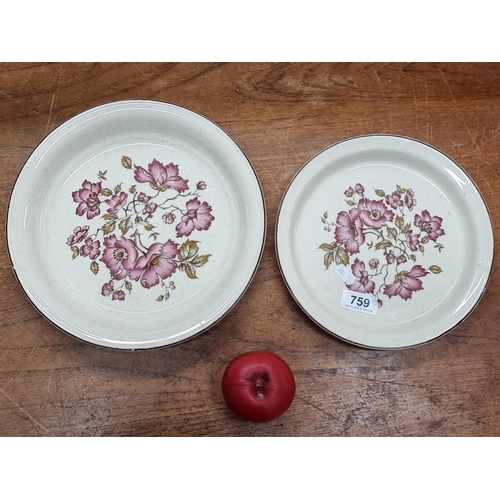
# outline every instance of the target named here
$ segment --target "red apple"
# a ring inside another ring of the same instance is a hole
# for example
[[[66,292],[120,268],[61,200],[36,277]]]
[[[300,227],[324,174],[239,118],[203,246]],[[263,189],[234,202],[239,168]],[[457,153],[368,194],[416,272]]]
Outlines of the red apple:
[[[235,414],[248,421],[261,423],[271,421],[282,415],[290,406],[294,398],[296,387],[293,372],[285,361],[274,353],[267,351],[253,351],[241,355],[233,359],[228,365],[223,375],[221,384],[223,396],[227,405]]]

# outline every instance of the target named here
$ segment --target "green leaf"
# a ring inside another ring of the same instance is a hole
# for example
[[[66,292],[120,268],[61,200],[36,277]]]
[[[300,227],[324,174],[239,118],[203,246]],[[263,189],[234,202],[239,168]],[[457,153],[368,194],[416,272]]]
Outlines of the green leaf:
[[[318,248],[319,249],[321,249],[326,252],[329,252],[334,250],[334,247],[330,244],[326,243],[322,243]]]
[[[397,215],[395,220],[395,224],[397,228],[401,230],[404,226],[404,218],[401,216]]]
[[[129,191],[132,195],[133,194],[136,192],[136,185],[132,185],[129,189]]]
[[[323,217],[323,218],[327,219],[328,217],[328,212],[324,212]]]
[[[201,255],[197,256],[190,261],[190,264],[195,267],[201,267],[207,263],[211,254],[206,254],[208,255]]]
[[[103,234],[106,235],[111,233],[115,230],[116,224],[116,222],[114,221],[110,221],[103,225],[102,228]]]
[[[387,230],[388,236],[389,237],[395,240],[397,240],[398,233],[396,229],[391,227],[387,226]]]
[[[325,269],[327,270],[334,261],[335,256],[334,252],[329,252],[331,253],[326,253],[324,256],[324,261]]]
[[[187,264],[186,271],[185,271],[187,276],[191,279],[198,279],[196,275],[196,271],[194,267],[189,264]]]
[[[403,194],[407,191],[406,189],[401,187],[402,186],[397,185],[397,189],[398,193]]]
[[[387,240],[382,240],[375,245],[375,250],[385,249],[386,248],[391,247],[393,246],[391,242]]]
[[[130,220],[130,217],[127,218],[122,220],[119,224],[119,228],[121,231],[123,236],[124,235],[128,232],[129,228],[130,230],[133,226],[133,224]]]
[[[131,169],[132,167],[132,162],[130,158],[126,156],[123,156],[121,160],[121,163],[123,167],[127,169]]]
[[[180,261],[184,261],[192,259],[198,252],[199,248],[198,247],[198,241],[191,240],[187,239],[180,247],[178,257]]]
[[[421,243],[418,248],[421,253],[424,253],[425,251],[425,249],[423,245]]]
[[[443,270],[439,267],[441,266],[433,265],[429,267],[429,271],[430,271],[434,274],[440,274],[442,271]]]
[[[99,265],[96,261],[92,261],[90,265],[90,268],[94,275],[97,275],[99,271]]]
[[[411,228],[411,223],[408,223],[403,227],[404,228],[400,231],[404,234],[408,232]]]
[[[347,205],[352,206],[356,205],[355,204],[355,202],[351,200],[346,200]]]
[[[375,189],[375,193],[378,195],[376,196],[385,197],[385,192],[383,190],[379,189]]]
[[[114,192],[116,194],[120,193],[121,189],[121,183],[119,184],[116,186],[115,185]]]
[[[335,256],[335,261],[337,265],[342,264],[347,266],[349,263],[349,256],[348,252],[342,247],[340,245],[337,249]]]
[[[112,195],[113,194],[111,190],[108,188],[103,188],[100,190],[100,194],[103,196],[107,197]]]
[[[114,214],[106,213],[100,218],[107,220],[115,220],[119,217],[118,216]]]
[[[427,235],[425,236],[421,239],[421,243],[424,244],[428,243],[430,241],[430,237]]]

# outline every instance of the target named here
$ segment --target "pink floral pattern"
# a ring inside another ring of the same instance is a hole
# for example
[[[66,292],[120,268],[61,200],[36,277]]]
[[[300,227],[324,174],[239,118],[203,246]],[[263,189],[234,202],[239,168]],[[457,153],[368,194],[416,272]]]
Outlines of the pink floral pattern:
[[[423,210],[422,215],[415,215],[414,220],[414,225],[422,231],[427,233],[430,239],[435,242],[439,236],[443,236],[445,233],[441,226],[443,219],[438,216],[431,216],[427,210]]]
[[[180,193],[186,191],[188,188],[188,181],[179,176],[179,171],[178,166],[171,163],[165,166],[155,159],[148,165],[147,170],[140,166],[135,166],[135,180],[141,183],[149,183],[152,189],[160,191],[165,191],[171,187]]]
[[[380,229],[386,225],[388,221],[393,221],[394,213],[386,207],[383,201],[369,200],[363,197],[358,204],[360,211],[360,216],[365,226],[374,228],[375,229]]]
[[[364,243],[365,239],[363,231],[362,232],[363,223],[360,217],[360,213],[358,209],[352,209],[349,213],[344,211],[340,212],[337,217],[337,226],[335,229],[335,237],[337,242],[345,247],[349,253],[358,253],[360,246]]]
[[[107,209],[108,213],[113,214],[117,214],[123,206],[125,206],[127,201],[128,195],[128,194],[122,191],[120,191],[118,195],[113,195],[111,199],[105,201],[111,208]]]
[[[179,166],[172,163],[164,164],[155,159],[145,168],[133,164],[129,157],[123,156],[121,160],[122,167],[133,172],[135,181],[144,185],[139,192],[135,183],[126,189],[123,182],[113,188],[105,186],[107,172],[98,171],[96,183],[85,179],[81,187],[72,193],[73,202],[77,203],[75,214],[90,220],[101,215],[98,227],[92,230],[90,225],[76,226],[66,241],[72,252],[72,258],[82,257],[91,259],[90,269],[96,277],[101,271],[100,263],[108,272],[108,280],[100,284],[100,294],[114,301],[124,301],[132,292],[136,283],[147,290],[159,286],[162,290],[156,301],[166,301],[176,286],[174,281],[165,282],[176,273],[184,274],[188,279],[198,279],[197,270],[207,264],[211,255],[200,253],[200,242],[184,238],[196,231],[208,231],[215,219],[211,205],[199,199],[202,191],[207,190],[207,183],[202,180],[198,181],[194,190],[189,192],[189,181],[179,175]],[[154,222],[156,215],[165,231],[179,217],[178,225],[170,228],[175,234],[164,239]],[[177,201],[187,197],[184,209]],[[102,202],[109,207],[101,216]],[[147,193],[147,184],[152,191]]]
[[[383,293],[389,297],[399,296],[406,301],[412,297],[412,293],[416,291],[423,290],[423,286],[422,281],[418,278],[426,276],[429,272],[419,265],[414,265],[410,271],[402,271],[396,275],[394,283],[385,286]]]
[[[432,249],[440,253],[445,247],[437,240],[445,235],[442,218],[425,210],[408,221],[409,212],[413,211],[417,204],[415,193],[412,189],[404,188],[398,185],[387,194],[381,189],[376,189],[374,198],[367,198],[365,187],[360,183],[356,183],[354,187],[350,186],[343,192],[349,210],[338,212],[334,222],[330,222],[328,212],[323,213],[321,220],[325,231],[334,232],[335,241],[321,244],[318,248],[325,252],[323,262],[327,270],[332,264],[349,266],[356,281],[346,286],[351,290],[374,295],[380,308],[383,304],[382,297],[399,297],[405,301],[412,298],[413,294],[424,289],[424,283],[422,279],[431,273],[437,275],[443,272],[440,266],[432,265],[426,268],[416,262],[419,255],[423,256]],[[350,260],[353,254],[357,255],[352,265]],[[366,251],[366,261],[360,256]],[[373,256],[374,251],[380,257]]]
[[[100,203],[99,196],[101,189],[101,182],[92,183],[87,180],[85,180],[79,190],[72,193],[73,201],[79,204],[76,209],[76,215],[81,216],[85,214],[87,219],[91,219],[100,214]]]
[[[175,258],[179,252],[178,245],[169,239],[165,244],[156,243],[150,246],[147,252],[136,261],[134,268],[130,270],[129,275],[132,279],[140,282],[142,286],[148,289],[160,283],[161,280],[170,277],[174,273],[178,266]]]
[[[67,245],[70,246],[75,245],[79,243],[84,239],[90,228],[89,224],[81,227],[77,226],[74,230],[72,235],[70,235],[67,239]]]
[[[119,240],[114,234],[104,238],[105,249],[101,261],[105,264],[109,271],[111,276],[115,279],[120,280],[125,278],[133,267],[137,259],[139,254],[134,240],[122,236]]]
[[[204,230],[208,230],[214,218],[211,214],[212,207],[205,202],[202,203],[196,198],[186,202],[186,212],[181,218],[181,222],[176,227],[177,235],[178,237],[189,236],[195,229],[200,231]]]
[[[365,263],[356,258],[354,263],[352,266],[352,274],[356,277],[356,281],[352,284],[347,286],[351,290],[356,291],[364,293],[372,293],[375,288],[375,283],[369,279],[368,273],[365,269]]]
[[[87,238],[84,244],[80,249],[80,255],[85,257],[88,256],[91,260],[95,260],[100,254],[100,241],[95,239],[95,241],[91,238]]]

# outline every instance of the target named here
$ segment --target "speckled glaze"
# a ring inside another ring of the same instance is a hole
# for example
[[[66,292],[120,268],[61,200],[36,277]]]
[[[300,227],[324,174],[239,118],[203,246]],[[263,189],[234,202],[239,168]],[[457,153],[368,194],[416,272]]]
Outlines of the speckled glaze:
[[[261,257],[265,235],[265,207],[260,183],[249,161],[239,147],[220,127],[197,113],[172,104],[153,101],[130,100],[106,104],[81,113],[56,129],[33,152],[20,173],[12,193],[9,207],[7,234],[10,257],[19,282],[35,307],[56,326],[82,340],[101,346],[122,349],[143,349],[172,345],[205,331],[224,316],[242,296],[254,275]]]
[[[306,313],[326,331],[349,342],[370,348],[387,349],[410,347],[430,341],[451,330],[471,312],[482,296],[491,273],[494,248],[492,224],[485,202],[474,183],[456,163],[433,147],[405,137],[377,135],[353,138],[331,146],[308,161],[292,180],[281,202],[277,220],[276,245],[280,268],[291,294]],[[350,290],[374,295],[379,307],[376,316],[340,308],[342,292],[346,287]],[[333,270],[340,264],[347,266],[353,276],[354,283],[346,284]]]

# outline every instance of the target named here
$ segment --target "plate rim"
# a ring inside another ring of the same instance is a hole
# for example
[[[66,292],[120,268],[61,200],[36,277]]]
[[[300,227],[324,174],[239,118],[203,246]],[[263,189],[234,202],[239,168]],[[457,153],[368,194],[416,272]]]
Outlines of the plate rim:
[[[261,263],[265,247],[268,230],[268,212],[262,184],[255,168],[249,157],[238,142],[220,125],[203,114],[186,106],[169,101],[165,101],[154,99],[124,98],[105,102],[85,109],[72,115],[60,123],[50,132],[45,134],[25,159],[12,184],[9,195],[4,226],[5,230],[5,240],[10,267],[17,283],[28,301],[41,316],[46,321],[51,324],[58,330],[83,343],[94,347],[121,352],[146,351],[170,348],[184,343],[195,338],[211,329],[226,317],[242,299],[253,282]],[[9,242],[9,221],[11,213],[11,205],[15,189],[23,172],[31,159],[43,144],[60,129],[70,121],[86,113],[117,104],[125,104],[132,103],[138,104],[143,103],[178,108],[195,115],[207,121],[209,125],[214,126],[228,138],[238,149],[245,159],[256,180],[262,204],[262,217],[263,229],[260,241],[260,251],[254,264],[254,268],[241,292],[231,305],[220,316],[197,332],[179,340],[165,344],[152,346],[122,347],[115,345],[104,345],[79,336],[62,327],[45,314],[29,295],[16,270]]]
[[[483,194],[474,180],[461,165],[447,154],[436,147],[424,141],[400,134],[383,134],[373,133],[371,134],[364,134],[348,137],[335,142],[321,149],[307,160],[295,173],[290,180],[281,198],[277,211],[274,234],[275,248],[275,253],[280,273],[288,291],[296,303],[308,318],[323,331],[346,344],[377,351],[393,351],[418,347],[428,344],[446,335],[456,328],[470,316],[482,300],[492,277],[495,260],[495,234],[492,216]],[[316,158],[327,151],[344,143],[365,138],[381,138],[381,137],[401,139],[407,140],[427,147],[442,155],[450,161],[465,174],[475,188],[483,203],[487,213],[492,237],[492,253],[491,262],[487,278],[475,302],[469,311],[451,327],[445,331],[429,339],[419,342],[401,346],[374,346],[348,339],[334,332],[318,322],[307,310],[294,294],[285,274],[280,256],[278,236],[280,217],[285,200],[290,189],[302,171]]]

